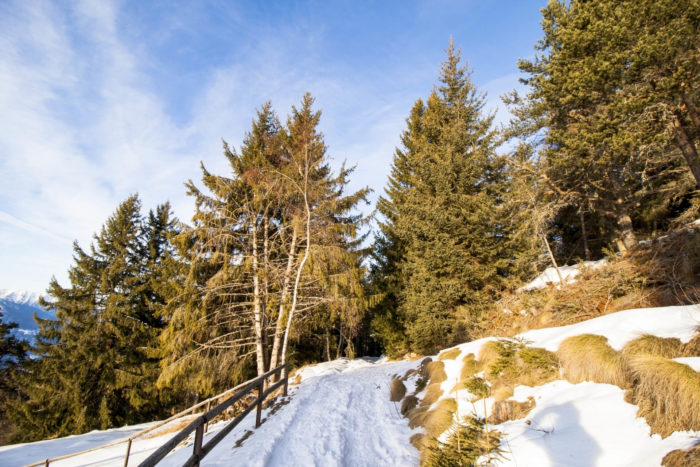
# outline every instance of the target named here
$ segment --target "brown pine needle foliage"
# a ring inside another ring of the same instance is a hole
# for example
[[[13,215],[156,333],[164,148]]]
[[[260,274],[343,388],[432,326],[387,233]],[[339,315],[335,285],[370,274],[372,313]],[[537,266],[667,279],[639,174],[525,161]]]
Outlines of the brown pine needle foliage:
[[[645,334],[627,343],[622,350],[622,354],[626,357],[630,357],[636,355],[649,355],[658,356],[666,358],[674,358],[682,356],[682,349],[683,345],[679,338],[662,338],[649,334]]]
[[[624,389],[629,386],[629,375],[622,354],[610,347],[605,337],[591,334],[584,334],[565,339],[560,345],[557,354],[566,379],[573,383],[588,381],[600,383],[614,384]]]
[[[653,431],[665,437],[678,430],[700,430],[700,374],[687,365],[657,356],[634,356],[629,359],[629,366],[636,383],[630,392],[631,398],[639,408],[638,415],[645,418]]]

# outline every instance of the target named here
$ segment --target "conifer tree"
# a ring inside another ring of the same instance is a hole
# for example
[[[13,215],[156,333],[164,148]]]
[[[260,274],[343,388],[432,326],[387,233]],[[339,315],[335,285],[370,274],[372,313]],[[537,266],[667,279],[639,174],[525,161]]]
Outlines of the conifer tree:
[[[697,107],[697,53],[698,8],[694,2],[674,2],[662,0],[628,1],[603,0],[595,2],[575,1],[551,1],[543,11],[543,38],[535,47],[542,53],[533,60],[523,60],[519,63],[530,89],[514,127],[531,135],[544,133],[543,144],[536,145],[530,163],[540,178],[549,207],[556,206],[551,225],[567,256],[583,246],[584,256],[590,256],[587,237],[602,239],[595,248],[598,255],[609,240],[616,239],[621,250],[635,246],[638,234],[668,223],[668,219],[679,214],[694,189],[693,173],[697,164],[693,125],[693,109]]]
[[[483,96],[476,90],[465,67],[460,65],[461,55],[451,43],[440,73],[439,86],[435,88],[424,105],[419,100],[409,118],[409,130],[403,135],[404,148],[397,150],[387,195],[380,203],[379,209],[385,214],[381,256],[386,263],[380,265],[397,276],[393,283],[399,283],[397,317],[403,322],[409,347],[417,352],[430,353],[443,346],[466,338],[469,325],[473,325],[483,304],[494,297],[501,287],[511,265],[512,254],[508,250],[508,239],[504,221],[502,203],[505,186],[501,163],[494,153],[495,134],[491,128],[493,117],[483,113]],[[388,273],[383,280],[390,284]]]
[[[135,195],[122,202],[95,237],[89,253],[74,243],[74,264],[69,271],[70,287],[63,287],[53,278],[48,291],[50,301],[42,301],[43,307],[56,310],[56,320],[38,320],[40,327],[34,352],[41,358],[30,364],[21,386],[22,402],[13,405],[11,413],[14,422],[28,438],[40,438],[77,433],[148,420],[164,412],[154,386],[159,360],[151,353],[161,324],[152,304],[159,299],[150,284],[150,276],[164,251],[162,233],[170,223],[168,205],[159,207],[146,224],[142,222],[139,198]]]

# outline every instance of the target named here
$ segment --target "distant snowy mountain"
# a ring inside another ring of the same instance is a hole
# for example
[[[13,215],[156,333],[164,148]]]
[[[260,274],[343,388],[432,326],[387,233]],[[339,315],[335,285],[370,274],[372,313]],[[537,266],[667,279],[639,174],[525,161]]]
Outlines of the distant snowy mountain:
[[[2,310],[2,319],[3,323],[12,322],[16,323],[20,326],[12,331],[12,334],[18,338],[31,341],[38,330],[38,326],[33,319],[35,312],[39,318],[46,319],[54,319],[54,313],[46,311],[39,305],[39,293],[15,290],[0,289],[0,307]]]

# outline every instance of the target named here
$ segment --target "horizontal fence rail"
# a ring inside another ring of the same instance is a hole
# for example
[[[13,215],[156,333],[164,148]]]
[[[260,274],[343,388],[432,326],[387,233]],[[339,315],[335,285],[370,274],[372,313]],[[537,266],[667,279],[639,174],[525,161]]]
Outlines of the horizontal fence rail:
[[[217,395],[213,396],[167,418],[126,438],[85,450],[57,457],[45,459],[34,463],[25,465],[24,467],[36,467],[43,466],[48,467],[51,463],[67,459],[121,444],[126,443],[126,453],[123,467],[127,467],[133,441],[175,420],[191,414],[206,405],[206,413],[198,417],[179,433],[176,438],[192,425],[196,426],[180,439],[161,457],[152,464],[145,463],[165,446],[170,444],[171,440],[150,456],[141,465],[154,465],[188,435],[200,426],[195,423],[201,419],[205,419],[200,438],[200,453],[204,452],[199,459],[205,455],[249,413],[257,404],[258,412],[256,420],[256,427],[260,426],[260,419],[263,400],[272,392],[281,386],[284,386],[283,394],[287,395],[289,364],[284,364],[255,379],[242,383]],[[253,390],[258,388],[258,396],[255,403],[247,408],[228,425],[224,429],[226,434],[217,433],[202,450],[201,439],[209,421]],[[263,392],[264,380],[281,371],[283,377],[276,383]],[[211,403],[229,395],[235,391],[239,391],[229,399],[210,410]],[[228,404],[213,416],[204,417],[212,413],[224,404]],[[195,446],[197,441],[197,434],[195,434]],[[185,465],[199,465],[189,463]]]
[[[283,395],[287,396],[288,382],[288,372],[289,364],[286,363],[252,380],[242,389],[225,401],[195,419],[176,435],[154,452],[138,466],[141,467],[153,467],[193,432],[195,432],[193,449],[193,453],[182,466],[199,466],[199,462],[236,426],[244,419],[246,415],[256,408],[256,428],[261,425],[262,405],[267,396],[279,388],[283,386]],[[230,422],[203,445],[203,436],[207,424],[229,407],[239,401],[253,390],[257,390],[257,396],[254,403],[247,407]],[[281,376],[280,380],[266,388],[266,380],[281,371]]]

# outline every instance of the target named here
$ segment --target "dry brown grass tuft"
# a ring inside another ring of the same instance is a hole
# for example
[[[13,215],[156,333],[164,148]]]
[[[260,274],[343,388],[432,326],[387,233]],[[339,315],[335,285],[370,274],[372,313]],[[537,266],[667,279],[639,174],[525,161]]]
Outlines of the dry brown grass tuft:
[[[403,398],[406,393],[406,388],[402,381],[398,377],[393,377],[391,382],[390,389],[390,401],[394,402],[398,402]]]
[[[430,406],[435,402],[442,396],[443,392],[441,387],[441,383],[437,383],[435,384],[429,384],[427,387],[426,392],[422,400],[421,404],[425,406]]]
[[[700,374],[688,366],[675,361],[655,356],[634,356],[629,359],[630,370],[637,384],[630,391],[631,398],[639,407],[638,415],[645,418],[654,432],[666,437],[675,431],[684,430],[700,430]]]
[[[409,411],[417,407],[419,402],[418,398],[412,395],[408,395],[402,400],[400,408],[400,413],[405,416],[407,415]]]
[[[683,344],[682,349],[682,356],[689,357],[696,356],[700,356],[700,331],[697,331],[694,337],[687,343]]]
[[[482,366],[475,358],[474,354],[469,353],[462,360],[463,363],[460,375],[460,381],[465,381],[472,376],[481,370]]]
[[[419,433],[415,434],[413,434],[410,438],[410,442],[414,447],[420,451],[424,450],[424,442],[426,437],[425,434]]]
[[[448,378],[444,369],[444,363],[440,361],[431,361],[426,366],[426,372],[429,378],[430,384],[438,384],[443,382]]]
[[[629,387],[629,374],[622,355],[608,345],[606,337],[590,334],[584,334],[565,339],[560,345],[557,354],[567,380],[573,383],[588,381],[618,385],[622,389]]]
[[[605,267],[595,270],[584,271],[571,283],[560,289],[549,287],[545,289],[520,293],[515,291],[505,294],[483,314],[478,330],[472,331],[472,337],[476,338],[494,335],[511,336],[530,329],[571,324],[606,314],[632,308],[691,304],[700,302],[700,230],[696,226],[676,231],[643,245],[639,245],[625,254],[611,258]]]
[[[683,345],[679,338],[662,338],[649,334],[645,334],[627,343],[622,350],[622,354],[626,357],[630,357],[636,355],[649,355],[658,356],[666,358],[675,358],[681,356]]]
[[[504,401],[513,396],[514,392],[513,388],[508,386],[501,386],[494,390],[492,396],[495,402]]]
[[[502,348],[498,341],[489,341],[483,344],[479,352],[478,361],[485,367],[489,365],[501,356],[501,352]]]
[[[422,426],[424,427],[429,438],[436,438],[439,436],[453,424],[453,415],[457,409],[457,404],[455,399],[451,398],[446,398],[441,400],[435,408],[425,413],[422,419]]]
[[[526,416],[536,405],[534,398],[529,397],[527,401],[520,402],[509,400],[495,401],[491,410],[491,414],[488,419],[489,424],[500,424],[512,420],[517,420]]]
[[[454,360],[460,355],[461,351],[459,348],[454,348],[449,350],[441,352],[438,356],[438,360]]]
[[[700,441],[699,443],[687,450],[675,450],[670,452],[663,457],[662,464],[665,467],[700,467]]]

